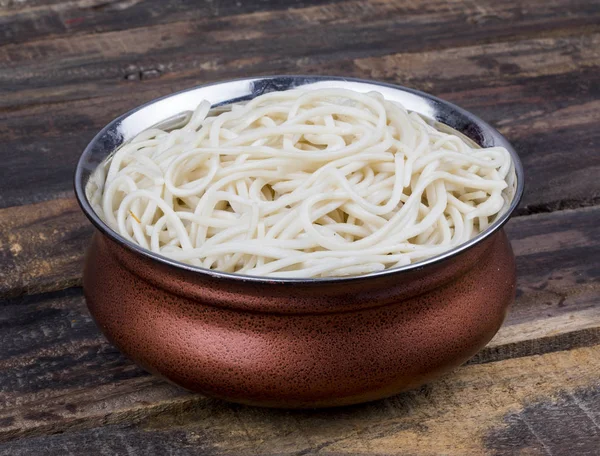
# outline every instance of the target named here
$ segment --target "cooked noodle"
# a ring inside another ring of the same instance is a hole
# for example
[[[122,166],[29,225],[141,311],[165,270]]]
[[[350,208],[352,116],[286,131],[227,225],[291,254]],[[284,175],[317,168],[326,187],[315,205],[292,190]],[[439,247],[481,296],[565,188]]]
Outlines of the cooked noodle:
[[[128,240],[167,257],[200,267],[257,276],[296,277],[318,277],[360,275],[408,264],[432,257],[462,244],[487,228],[508,204],[506,188],[515,180],[509,152],[502,147],[475,148],[457,135],[443,132],[376,92],[365,94],[343,89],[294,90],[264,94],[244,104],[233,104],[230,111],[212,114],[209,102],[202,102],[184,127],[168,132],[157,129],[148,129],[119,149],[94,174],[90,183],[90,200],[96,212],[114,230]]]

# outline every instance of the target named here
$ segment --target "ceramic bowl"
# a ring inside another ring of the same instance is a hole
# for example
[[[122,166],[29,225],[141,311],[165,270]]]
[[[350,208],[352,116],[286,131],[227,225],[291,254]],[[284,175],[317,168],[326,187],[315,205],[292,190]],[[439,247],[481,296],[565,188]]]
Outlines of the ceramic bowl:
[[[523,193],[523,173],[519,158],[507,140],[481,119],[454,105],[424,93],[394,85],[347,78],[295,76],[275,76],[230,81],[192,88],[145,104],[112,121],[91,141],[78,162],[74,185],[81,208],[97,229],[86,257],[83,285],[88,308],[103,333],[126,355],[147,370],[189,390],[236,402],[275,407],[320,407],[346,405],[383,398],[420,385],[465,362],[483,347],[499,329],[515,294],[515,259],[502,227],[516,207]],[[507,206],[494,223],[474,239],[441,255],[415,264],[358,277],[322,279],[277,279],[218,272],[183,264],[143,249],[112,231],[94,212],[86,194],[86,184],[92,172],[116,148],[151,126],[173,127],[185,120],[200,101],[206,99],[216,106],[250,99],[269,91],[282,90],[300,86],[313,88],[342,87],[364,92],[375,90],[425,117],[456,130],[481,146],[504,146],[512,155],[515,179],[507,190]]]

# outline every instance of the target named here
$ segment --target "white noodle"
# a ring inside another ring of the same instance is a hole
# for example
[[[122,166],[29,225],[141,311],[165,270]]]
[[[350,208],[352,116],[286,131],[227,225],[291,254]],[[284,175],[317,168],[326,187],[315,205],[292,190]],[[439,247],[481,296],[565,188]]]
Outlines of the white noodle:
[[[245,104],[232,105],[231,110],[212,116],[207,101],[200,104],[185,127],[168,132],[157,129],[146,130],[120,149],[100,167],[90,181],[92,206],[108,225],[126,239],[162,255],[197,266],[251,275],[285,277],[319,277],[359,275],[405,265],[437,255],[469,240],[488,227],[510,202],[505,190],[514,183],[510,154],[502,147],[474,148],[458,136],[437,130],[420,117],[374,92],[363,94],[341,88],[309,91],[295,90],[265,94]]]

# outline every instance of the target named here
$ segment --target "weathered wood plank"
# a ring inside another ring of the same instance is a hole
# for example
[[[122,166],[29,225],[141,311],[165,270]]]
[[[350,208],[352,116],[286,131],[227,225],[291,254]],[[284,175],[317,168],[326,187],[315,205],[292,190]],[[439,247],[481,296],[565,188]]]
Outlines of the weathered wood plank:
[[[439,94],[460,93],[468,100],[472,98],[468,91],[478,88],[474,95],[480,103],[486,101],[484,90],[508,85],[535,77],[561,75],[591,70],[589,75],[582,75],[582,83],[591,83],[588,79],[598,65],[597,49],[600,39],[597,34],[528,39],[520,41],[473,45],[466,41],[456,48],[445,46],[435,50],[414,52],[401,45],[402,53],[364,58],[344,52],[348,42],[329,42],[318,53],[294,50],[302,54],[300,58],[286,55],[288,44],[280,42],[277,49],[260,48],[266,53],[262,57],[255,49],[253,58],[236,48],[239,42],[251,41],[248,36],[226,35],[212,46],[218,60],[210,60],[206,49],[198,48],[188,51],[184,43],[162,40],[144,30],[127,31],[133,36],[92,37],[72,43],[63,41],[39,44],[43,50],[21,46],[14,49],[23,54],[20,58],[5,47],[0,49],[0,61],[14,61],[14,70],[0,73],[0,80],[11,85],[0,102],[3,111],[21,110],[30,105],[57,103],[79,99],[98,98],[125,91],[135,86],[137,92],[164,90],[163,94],[196,83],[252,74],[283,71],[337,73],[396,82]],[[138,70],[159,71],[146,80],[135,74]],[[52,57],[70,55],[64,63],[52,63]],[[226,55],[217,47],[224,44],[233,47]],[[157,46],[165,54],[152,54]],[[497,97],[503,93],[498,90],[489,94]],[[544,100],[539,94],[533,101]],[[537,94],[532,89],[529,98]],[[365,48],[363,53],[373,55]],[[505,102],[515,101],[509,97]],[[22,87],[17,84],[23,79]]]
[[[600,429],[598,425],[600,416],[600,394],[597,389],[590,389],[558,394],[556,398],[550,401],[542,401],[527,405],[521,412],[511,413],[504,418],[506,426],[492,431],[486,438],[488,448],[492,448],[495,454],[501,455],[506,454],[546,454],[557,455],[566,454],[588,455],[593,456],[598,454]]]
[[[281,11],[269,11],[218,18],[193,19],[175,24],[139,27],[119,32],[71,36],[0,47],[0,61],[4,63],[4,70],[0,75],[0,82],[11,83],[1,106],[14,108],[34,102],[51,101],[48,89],[56,90],[55,100],[98,96],[97,88],[83,84],[110,82],[110,86],[124,80],[145,79],[143,72],[148,71],[148,79],[186,76],[203,81],[250,74],[297,70],[334,61],[348,61],[355,58],[438,49],[486,44],[491,41],[527,39],[544,33],[553,37],[583,35],[600,30],[600,5],[583,0],[536,0],[525,7],[518,2],[495,2],[488,0],[473,2],[426,0],[415,2],[366,1],[356,0],[327,5]],[[18,98],[17,91],[28,96]],[[480,62],[486,63],[483,55]]]
[[[591,2],[556,0],[545,2],[534,0],[525,5],[512,1],[500,5],[484,0],[478,2],[427,0],[421,0],[417,2],[380,0],[341,1],[337,0],[305,0],[301,2],[290,2],[279,0],[263,0],[259,2],[239,2],[232,0],[211,1],[196,3],[151,0],[142,2],[138,0],[81,0],[58,2],[47,5],[31,5],[19,8],[5,8],[0,17],[0,45],[66,36],[77,37],[90,33],[104,33],[136,28],[144,28],[182,22],[217,22],[221,19],[245,14],[256,16],[257,28],[260,28],[261,14],[273,12],[284,14],[291,9],[301,9],[307,12],[302,19],[320,18],[319,12],[325,12],[327,20],[336,17],[337,3],[349,3],[351,10],[346,9],[351,15],[341,19],[345,21],[358,19],[357,23],[373,20],[367,15],[378,9],[395,14],[400,19],[409,15],[417,17],[421,23],[427,22],[419,18],[442,13],[454,22],[460,22],[469,29],[469,33],[486,29],[493,33],[498,25],[503,22],[514,28],[514,20],[526,21],[532,32],[544,32],[593,25],[590,16],[598,13],[597,5]]]
[[[420,55],[405,53],[379,58],[353,59],[335,54],[324,56],[322,62],[310,63],[310,57],[282,61],[274,71],[338,73],[386,80],[423,89],[458,103],[496,125],[514,142],[525,162],[528,190],[522,205],[537,207],[568,201],[592,201],[600,197],[600,181],[593,176],[600,171],[600,156],[594,152],[600,144],[600,133],[594,124],[600,113],[600,56],[595,50],[600,46],[600,34],[581,37],[534,39],[516,43],[503,43],[426,52]],[[179,66],[163,78],[133,82],[109,82],[110,78],[95,82],[73,83],[58,89],[54,86],[19,90],[2,98],[1,103],[24,99],[40,104],[0,114],[0,152],[11,169],[0,183],[0,207],[68,196],[72,172],[80,152],[97,131],[113,117],[145,101],[204,80],[268,71],[261,60],[249,59],[239,61],[234,58],[233,62],[219,64],[202,69],[201,59],[187,69]],[[65,102],[59,101],[70,96],[95,98]],[[274,55],[268,65],[278,65],[277,59]],[[435,62],[440,62],[441,72]]]
[[[17,44],[32,40],[38,40],[49,37],[80,35],[86,33],[98,33],[156,25],[188,20],[214,19],[220,17],[264,11],[268,11],[328,4],[337,0],[304,0],[300,3],[281,0],[266,0],[247,2],[232,0],[193,2],[154,0],[115,0],[37,1],[9,2],[4,11],[0,11],[0,45],[11,43]]]
[[[196,400],[148,375],[127,360],[101,336],[86,309],[80,289],[73,289],[49,295],[24,296],[0,303],[0,411],[0,438],[6,439],[29,433],[56,432],[64,427],[99,426],[103,423],[117,424],[154,413],[160,414],[178,404]],[[586,208],[578,210],[514,218],[508,226],[517,255],[519,283],[517,299],[504,326],[494,340],[470,364],[481,364],[600,344],[599,270],[600,260],[600,230],[597,224],[600,208]]]
[[[91,136],[112,117],[148,99],[201,82],[251,74],[291,72],[357,75],[409,85],[457,102],[500,127],[521,152],[528,174],[528,190],[521,213],[600,202],[599,132],[595,126],[600,113],[600,3],[581,0],[515,2],[421,0],[417,2],[310,0],[293,5],[279,0],[255,2],[212,1],[195,4],[176,1],[0,0],[0,42],[16,42],[0,48],[0,154],[6,171],[0,183],[0,221],[0,297],[26,295],[0,303],[0,440],[23,439],[0,444],[0,455],[55,454],[304,454],[597,454],[600,447],[600,282],[600,207],[515,218],[508,226],[519,266],[518,296],[512,312],[496,338],[466,366],[430,386],[378,403],[332,411],[304,412],[267,411],[232,405],[186,393],[142,372],[101,337],[87,312],[79,288],[35,296],[79,284],[82,254],[91,230],[71,198],[70,181],[75,159]],[[47,200],[37,205],[6,207]]]
[[[0,210],[0,259],[0,296],[5,297],[23,294],[32,294],[63,289],[80,284],[83,254],[92,233],[92,228],[73,199],[61,199],[43,203]]]
[[[534,320],[537,315],[539,302],[545,302],[547,313],[553,309],[568,307],[570,302],[578,303],[580,298],[587,300],[592,292],[597,291],[596,282],[600,274],[600,231],[596,223],[600,215],[600,207],[569,210],[512,219],[506,227],[517,257],[519,278],[519,298],[527,309],[528,320]],[[93,229],[80,210],[74,198],[50,201],[33,205],[0,209],[0,258],[6,259],[0,263],[0,299],[25,294],[49,292],[80,284],[83,255]]]
[[[538,356],[507,360],[496,363],[466,366],[430,385],[383,401],[340,409],[309,411],[281,411],[226,404],[197,395],[185,395],[151,406],[142,403],[143,392],[136,407],[127,406],[111,413],[98,407],[86,421],[77,418],[77,412],[72,412],[67,427],[59,415],[39,412],[38,419],[46,423],[46,436],[31,436],[0,445],[0,454],[6,455],[129,454],[145,451],[149,454],[252,454],[259,455],[326,454],[330,455],[351,454],[475,455],[484,454],[561,454],[596,455],[600,439],[600,382],[597,375],[600,368],[600,345]]]
[[[596,152],[600,142],[600,138],[591,127],[600,113],[600,95],[594,73],[598,74],[598,49],[600,36],[594,35],[577,39],[542,39],[513,44],[499,43],[481,47],[476,46],[444,51],[433,51],[420,54],[400,54],[379,58],[356,59],[350,71],[363,77],[390,81],[401,80],[437,94],[471,110],[490,122],[512,141],[519,152],[526,170],[526,192],[522,207],[539,206],[544,203],[566,200],[585,202],[600,199],[600,181],[593,176],[600,174],[600,155]],[[577,157],[573,163],[566,156],[573,157],[575,149]]]

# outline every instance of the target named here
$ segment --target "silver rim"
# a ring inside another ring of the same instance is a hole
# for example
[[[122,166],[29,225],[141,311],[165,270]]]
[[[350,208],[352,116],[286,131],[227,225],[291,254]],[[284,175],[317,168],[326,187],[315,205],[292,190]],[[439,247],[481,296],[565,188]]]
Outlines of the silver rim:
[[[522,164],[517,153],[508,141],[496,130],[480,118],[457,106],[428,94],[401,86],[353,78],[322,76],[270,76],[266,77],[240,79],[204,85],[181,91],[149,102],[115,119],[100,131],[87,146],[78,162],[74,178],[75,193],[82,210],[100,232],[129,249],[163,264],[220,279],[274,284],[293,283],[337,283],[398,274],[442,262],[467,250],[499,230],[507,221],[518,205],[523,195],[524,181]],[[388,99],[399,101],[408,109],[453,128],[483,147],[501,146],[507,149],[511,155],[516,175],[516,186],[512,200],[508,208],[490,227],[467,242],[444,253],[413,264],[360,276],[329,278],[270,278],[223,272],[193,266],[173,260],[148,250],[125,239],[106,225],[93,210],[86,196],[85,187],[91,174],[102,161],[117,148],[144,130],[172,118],[181,118],[185,111],[192,111],[200,101],[207,99],[215,106],[251,99],[268,92],[286,90],[300,86],[317,88],[324,87],[341,87],[364,92],[376,89]]]

